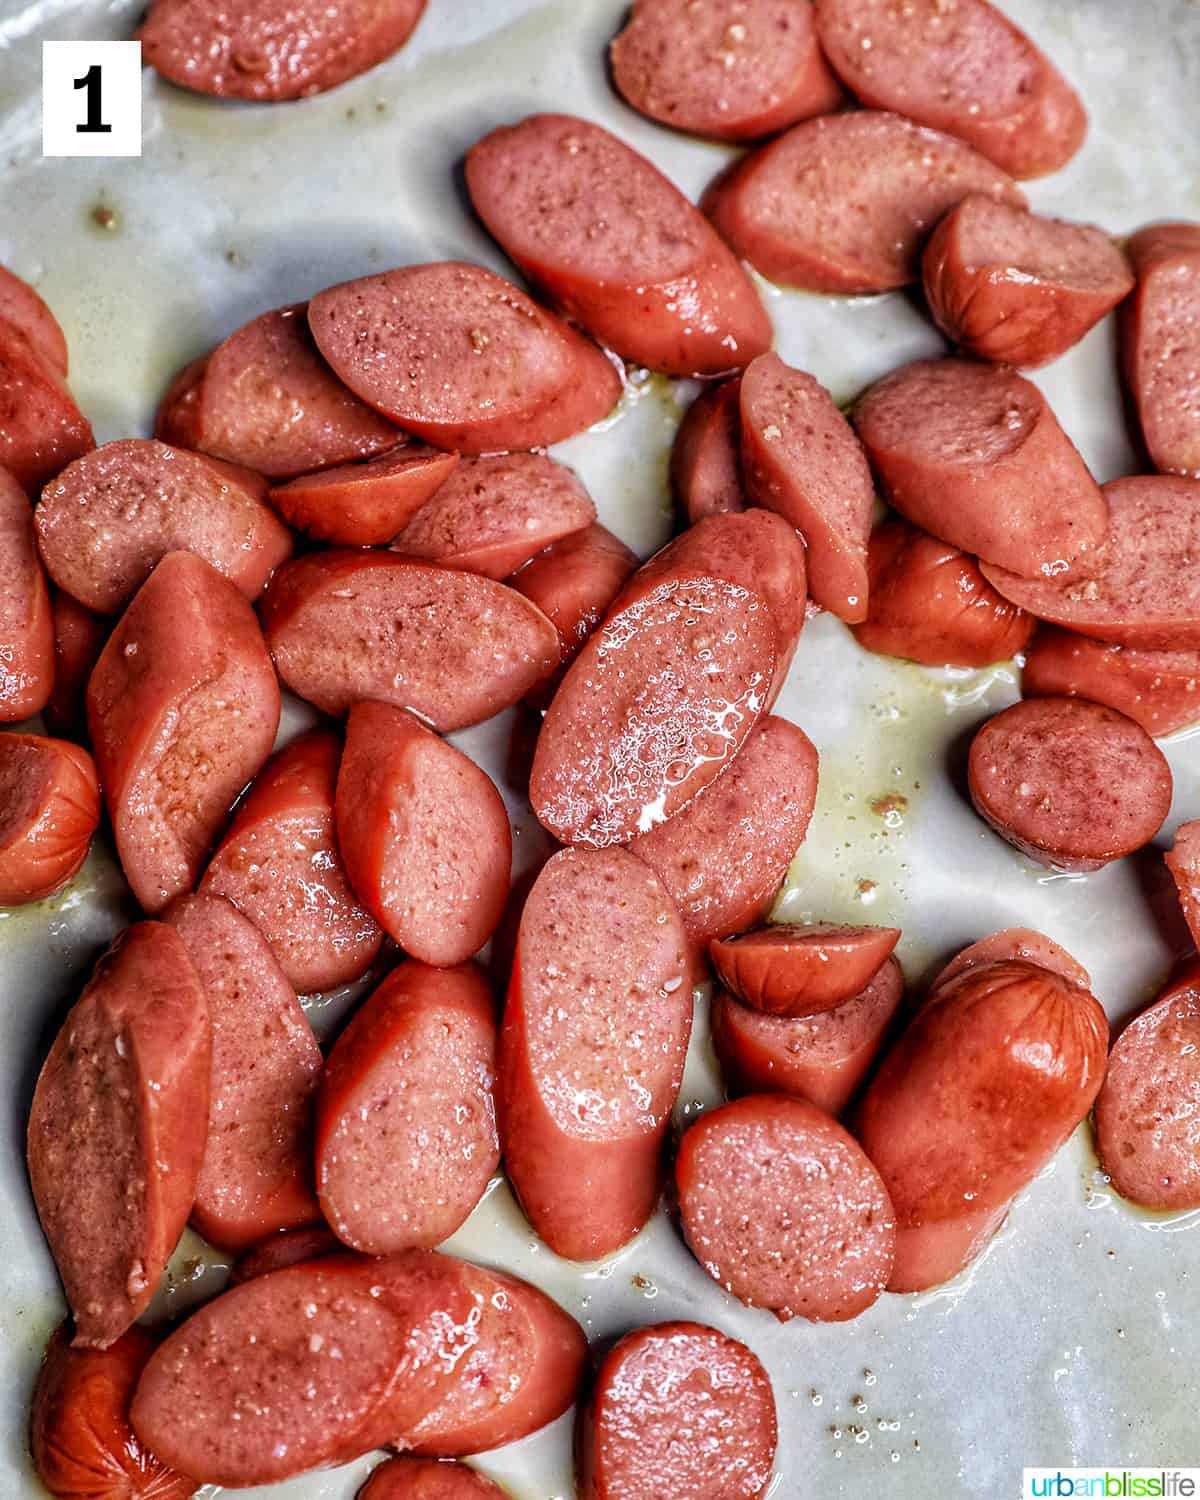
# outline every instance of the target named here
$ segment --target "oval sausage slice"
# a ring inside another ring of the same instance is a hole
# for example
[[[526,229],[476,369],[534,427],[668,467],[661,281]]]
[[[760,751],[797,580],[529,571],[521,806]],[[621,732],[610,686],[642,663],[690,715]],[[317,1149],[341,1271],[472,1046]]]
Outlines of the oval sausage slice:
[[[0,265],[0,319],[16,327],[33,346],[44,362],[65,379],[68,373],[68,348],[64,333],[53,312],[32,286],[4,267]]]
[[[542,549],[595,523],[595,505],[574,472],[544,454],[510,453],[467,459],[395,536],[391,548],[401,553],[502,581]]]
[[[776,1407],[769,1377],[753,1351],[710,1326],[680,1321],[639,1329],[618,1341],[602,1360],[587,1407],[581,1417],[577,1457],[580,1500],[639,1500],[652,1494],[656,1500],[755,1500],[766,1493],[771,1478],[777,1441]]]
[[[377,956],[384,934],[355,899],[339,855],[335,834],[334,803],[341,739],[333,729],[316,729],[292,741],[271,758],[242,799],[204,874],[200,889],[205,894],[225,897],[255,924],[271,947],[288,982],[302,994],[330,989],[361,977]]]
[[[1186,923],[1194,941],[1200,946],[1200,819],[1179,824],[1175,831],[1173,847],[1163,857],[1172,876]]]
[[[21,328],[0,317],[0,465],[25,489],[33,495],[66,465],[95,446],[92,429],[73,399],[63,375],[46,359]]]
[[[1035,578],[1103,542],[1110,522],[1105,498],[1038,388],[1012,371],[962,359],[934,359],[909,363],[869,388],[854,407],[853,421],[887,499],[912,523],[967,552],[1028,578]],[[1006,597],[1011,597],[985,569],[985,574]]]
[[[951,341],[979,359],[1021,367],[1041,366],[1065,353],[1126,296],[1135,281],[1127,258],[1110,236],[1097,227],[1034,215],[1022,207],[976,195],[965,198],[942,220],[926,245],[922,265],[925,296],[935,322]]]
[[[772,924],[733,938],[711,942],[709,953],[720,981],[742,1002],[768,1014],[794,1017],[811,1015],[827,1010],[860,993],[893,951],[902,933],[896,928],[818,923],[810,925]]]
[[[748,1306],[769,1308],[784,1322],[797,1315],[815,1321],[841,1321],[857,1316],[876,1301],[891,1276],[895,1245],[895,1215],[880,1175],[845,1128],[804,1099],[754,1094],[705,1113],[687,1130],[681,1142],[675,1170],[683,1232],[694,1255],[718,1283]]]
[[[1026,648],[1021,680],[1022,693],[1028,697],[1058,696],[1083,698],[1107,705],[1134,720],[1153,737],[1162,737],[1200,720],[1200,649],[1165,651],[1110,644],[1065,629],[1043,625]]]
[[[1174,223],[1149,226],[1133,236],[1125,246],[1137,277],[1136,289],[1121,310],[1121,349],[1124,374],[1151,461],[1159,471],[1200,479],[1200,224]]]
[[[1022,701],[989,719],[972,739],[968,768],[970,793],[977,812],[1005,839],[1037,863],[1064,870],[1091,872],[1144,846],[1154,837],[1169,811],[1173,789],[1172,774],[1164,755],[1140,726],[1116,711],[1083,699],[1047,698]]]
[[[335,800],[338,847],[351,885],[366,909],[408,954],[429,964],[458,965],[480,949],[497,925],[508,893],[512,846],[507,810],[493,782],[475,762],[401,710],[378,702],[361,702],[350,708]]]
[[[358,396],[407,430],[435,446],[471,453],[549,446],[593,425],[610,412],[622,390],[617,369],[600,350],[505,280],[482,267],[462,262],[446,262],[400,268],[326,289],[311,301],[308,320],[318,347],[335,372]]]
[[[986,581],[975,560],[959,549],[893,515],[873,529],[868,546],[868,606],[866,618],[854,627],[855,640],[867,650],[935,666],[979,667],[1010,658],[1025,647],[1035,627],[1035,619],[1007,601]]]
[[[329,714],[342,715],[358,700],[373,699],[411,710],[441,733],[477,723],[516,703],[558,660],[558,636],[552,624],[527,599],[496,581],[383,552],[330,551],[295,559],[278,572],[260,605],[263,628],[281,678],[295,693]]]
[[[144,911],[156,912],[193,885],[233,801],[269,755],[280,720],[279,686],[252,609],[232,583],[194,553],[169,552],[135,596],[104,647],[88,686],[88,720],[97,764],[124,873]]]
[[[7,733],[0,735],[0,906],[12,906],[44,899],[70,880],[82,866],[101,817],[100,787],[92,757],[83,749],[66,741],[34,735]]]
[[[771,346],[772,332],[769,318],[745,270],[692,203],[644,157],[604,128],[572,114],[537,114],[489,133],[468,151],[466,166],[467,185],[475,211],[514,262],[563,312],[623,358],[656,371],[679,376],[715,374],[741,367]]]
[[[970,193],[984,193],[999,200],[1023,204],[1025,196],[1003,172],[962,142],[886,112],[854,111],[808,120],[738,161],[710,187],[701,205],[732,249],[769,280],[791,287],[834,293],[864,293],[888,290],[920,279],[919,257],[926,235],[945,213]]]
[[[691,978],[683,928],[669,897],[651,871],[624,850],[562,850],[545,865],[525,902],[501,1035],[497,1105],[503,1151],[510,1180],[534,1229],[556,1253],[575,1260],[595,1259],[619,1248],[643,1227],[660,1197],[662,1140],[679,1089],[692,1020]]]
[[[161,923],[143,922],[127,928],[103,958],[61,1028],[39,1075],[28,1123],[28,1165],[35,1204],[75,1319],[75,1347],[104,1349],[113,1344],[146,1309],[191,1208],[208,1130],[212,1036],[204,991],[179,936]]]
[[[740,511],[745,507],[741,460],[740,376],[706,386],[688,407],[676,433],[670,460],[671,487],[688,526],[709,515]]]
[[[388,1460],[373,1470],[366,1484],[358,1491],[357,1500],[509,1500],[509,1493],[486,1476],[460,1463],[446,1463],[422,1458],[400,1457]]]
[[[49,700],[55,681],[54,628],[49,593],[38,551],[33,516],[26,495],[14,478],[0,468],[0,723],[20,722],[41,711]]]
[[[421,508],[456,468],[458,456],[409,441],[375,458],[307,475],[270,489],[270,502],[289,524],[317,540],[340,546],[375,545],[390,541]]]
[[[88,680],[106,641],[112,622],[97,615],[60,590],[51,590],[50,603],[54,634],[54,687],[43,709],[46,725],[55,734],[77,740],[86,737],[86,692]]]
[[[1081,989],[1091,990],[1091,978],[1087,971],[1073,956],[1057,943],[1037,931],[1018,927],[998,931],[964,948],[941,969],[929,987],[930,994],[967,971],[998,962],[1020,960],[1057,974]]]

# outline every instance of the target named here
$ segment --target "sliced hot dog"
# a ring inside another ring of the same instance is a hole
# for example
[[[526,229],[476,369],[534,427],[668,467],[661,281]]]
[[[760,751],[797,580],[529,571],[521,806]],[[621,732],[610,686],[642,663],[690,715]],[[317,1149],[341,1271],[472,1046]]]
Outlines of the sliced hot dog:
[[[683,1231],[691,1251],[714,1279],[746,1305],[771,1309],[782,1321],[799,1316],[815,1321],[840,1321],[855,1317],[876,1301],[891,1276],[895,1246],[895,1216],[881,1176],[846,1129],[807,1100],[779,1095],[751,1095],[703,1114],[683,1136],[675,1169]]]
[[[69,463],[95,446],[92,429],[76,404],[61,373],[18,326],[0,317],[0,466],[32,495]]]
[[[172,379],[156,411],[153,437],[169,445],[195,451],[199,440],[198,410],[202,383],[209,355],[203,355],[181,368]]]
[[[367,1483],[358,1491],[357,1500],[509,1500],[509,1493],[486,1476],[460,1463],[447,1463],[429,1459],[401,1457],[388,1460],[373,1470]]]
[[[355,899],[339,855],[335,835],[334,803],[341,739],[333,729],[318,729],[296,738],[270,759],[240,803],[202,878],[201,892],[226,898],[254,923],[270,945],[288,982],[301,994],[330,989],[359,978],[375,961],[384,933]]]
[[[779,1093],[805,1099],[834,1116],[842,1112],[873,1061],[904,995],[904,978],[898,962],[890,957],[858,994],[819,1014],[800,1018],[771,1016],[747,1006],[720,988],[714,994],[711,1020],[713,1040],[728,1089],[736,1094]]]
[[[1189,821],[1178,826],[1175,831],[1173,847],[1163,856],[1176,887],[1181,908],[1194,942],[1200,947],[1200,821]]]
[[[43,709],[46,725],[54,734],[77,739],[86,735],[86,692],[88,680],[108,636],[112,622],[89,611],[70,595],[58,590],[51,590],[50,602],[54,633],[54,687]]]
[[[653,872],[622,849],[560,851],[543,868],[524,905],[501,1036],[497,1108],[507,1172],[530,1222],[551,1250],[572,1260],[596,1259],[620,1247],[642,1228],[658,1201],[661,1185],[660,1156],[664,1132],[680,1085],[692,1018],[690,972],[684,932],[674,905]]]
[[[339,285],[320,293],[309,305],[309,323],[318,347],[335,372],[358,396],[413,434],[438,447],[473,453],[549,446],[591,426],[609,413],[621,393],[619,373],[600,350],[505,280],[481,267],[461,261],[404,267]]]
[[[476,212],[513,261],[564,313],[625,359],[670,375],[715,374],[741,367],[771,346],[771,323],[745,270],[696,208],[648,160],[603,127],[569,114],[538,114],[488,134],[468,151],[466,167],[467,184]]]
[[[807,545],[808,588],[815,602],[852,624],[865,618],[867,607],[867,545],[875,490],[861,444],[825,389],[809,374],[786,365],[772,352],[753,361],[743,374],[740,391],[742,468],[749,502],[780,514],[802,534]]]
[[[909,363],[869,388],[854,407],[853,421],[887,499],[911,522],[941,539],[1028,579],[1103,543],[1109,520],[1105,498],[1038,388],[1013,371],[962,359],[933,359]]]
[[[65,379],[68,373],[68,348],[64,333],[52,311],[34,288],[5,267],[0,266],[0,319],[16,327],[32,345],[45,363]]]
[[[719,979],[742,1002],[768,1014],[793,1017],[813,1015],[829,1009],[860,993],[894,950],[902,932],[896,928],[818,923],[810,925],[771,924],[729,939],[712,941],[708,950]]]
[[[1014,960],[1024,961],[1059,975],[1081,989],[1090,990],[1091,980],[1087,970],[1062,947],[1044,934],[1026,928],[1009,928],[989,935],[963,949],[941,969],[930,986],[930,994],[967,971],[993,963]]]
[[[271,503],[290,525],[318,540],[340,546],[375,545],[390,541],[432,496],[454,470],[458,456],[409,441],[372,459],[307,475],[270,489]]]
[[[577,1456],[580,1500],[639,1500],[652,1494],[656,1500],[755,1500],[766,1493],[771,1478],[777,1441],[776,1407],[769,1377],[755,1354],[745,1345],[710,1327],[682,1320],[639,1329],[618,1341],[601,1362],[586,1410],[581,1417]]]
[[[1064,870],[1091,872],[1144,846],[1154,837],[1169,811],[1173,792],[1172,774],[1165,757],[1141,727],[1115,710],[1082,699],[1041,698],[1022,701],[989,719],[972,740],[968,768],[970,793],[977,812],[1004,838],[1037,863]]]
[[[203,560],[186,551],[166,555],[132,600],[102,651],[88,686],[88,723],[123,871],[145,912],[159,912],[173,897],[192,888],[232,802],[269,755],[280,717],[279,686],[252,609],[234,585]]]
[[[997,8],[983,0],[907,0],[903,6],[888,0],[816,0],[817,37],[833,69],[864,105],[897,111],[913,120],[960,137],[1016,177],[1038,177],[1059,169],[1078,151],[1087,129],[1087,116],[1077,94],[1040,49]]]
[[[745,509],[741,459],[740,376],[707,386],[686,410],[678,429],[671,453],[670,474],[672,489],[688,526],[710,515]]]
[[[228,1285],[233,1286],[279,1270],[344,1251],[344,1245],[326,1225],[322,1224],[285,1231],[271,1236],[249,1250],[235,1262]]]
[[[1176,223],[1150,226],[1134,235],[1125,246],[1137,277],[1136,289],[1121,310],[1121,351],[1125,378],[1152,463],[1159,471],[1200,479],[1200,224]]]
[[[384,552],[332,551],[297,558],[279,570],[261,603],[262,626],[281,677],[293,691],[327,713],[342,715],[357,701],[371,698],[411,710],[442,733],[477,723],[516,703],[558,661],[559,645],[556,628],[525,598],[496,581]]]
[[[56,891],[76,874],[86,857],[101,813],[100,788],[93,760],[86,750],[66,741],[35,735],[8,733],[0,735],[0,907],[40,900]]]
[[[1011,960],[970,969],[937,989],[887,1056],[866,1094],[859,1115],[859,1139],[885,1181],[897,1214],[897,1260],[888,1289],[916,1292],[949,1279],[980,1252],[1004,1217],[1010,1200],[1034,1178],[1087,1114],[1103,1079],[1109,1027],[1103,1009],[1088,992],[1027,961]]]
[[[960,141],[888,113],[855,110],[805,122],[740,160],[711,186],[701,205],[734,251],[768,279],[784,285],[832,293],[880,292],[920,279],[919,256],[929,230],[968,193],[983,193],[1000,201],[1024,204],[1024,195],[1002,171]]]
[[[177,550],[192,551],[230,579],[248,599],[256,598],[275,569],[293,552],[290,532],[258,495],[200,456],[153,440],[133,439],[108,443],[75,461],[44,489],[35,513],[41,555],[54,583],[98,614],[115,614],[125,607],[165,554]]]
[[[1128,716],[1154,737],[1164,736],[1200,720],[1200,650],[1162,651],[1110,644],[1055,626],[1041,626],[1026,649],[1021,681],[1022,691],[1026,697],[1060,696],[1079,697],[1102,703]]]
[[[365,908],[408,954],[429,964],[457,965],[481,948],[498,924],[508,892],[513,843],[504,802],[488,775],[469,758],[400,709],[379,702],[361,702],[350,708],[335,800],[338,845],[349,882]]]
[[[163,924],[148,921],[127,928],[99,964],[59,1032],[39,1076],[28,1123],[28,1165],[35,1204],[74,1315],[76,1347],[104,1349],[114,1343],[146,1308],[191,1209],[208,1127],[211,1062],[211,1032],[204,991],[179,936]]]
[[[925,248],[922,264],[925,295],[932,317],[949,339],[980,359],[1022,367],[1040,366],[1066,352],[1123,299],[1134,285],[1129,261],[1111,237],[1097,227],[1034,215],[1022,207],[978,195],[966,198],[941,221]]]
[[[502,581],[542,549],[595,523],[595,505],[572,470],[542,454],[511,452],[465,460],[428,501],[395,536],[391,547],[401,553]]]
[[[28,498],[14,478],[0,468],[0,723],[20,722],[44,709],[55,683],[54,626],[46,580],[38,552],[35,529]]]

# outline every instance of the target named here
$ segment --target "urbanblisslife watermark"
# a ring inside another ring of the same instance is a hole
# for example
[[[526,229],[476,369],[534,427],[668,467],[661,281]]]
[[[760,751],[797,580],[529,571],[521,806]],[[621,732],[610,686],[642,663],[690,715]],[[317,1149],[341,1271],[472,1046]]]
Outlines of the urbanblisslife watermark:
[[[1024,1468],[1023,1500],[1059,1500],[1074,1500],[1078,1497],[1111,1497],[1115,1500],[1130,1500],[1134,1497],[1152,1497],[1156,1500],[1190,1500],[1193,1496],[1200,1500],[1200,1468]]]

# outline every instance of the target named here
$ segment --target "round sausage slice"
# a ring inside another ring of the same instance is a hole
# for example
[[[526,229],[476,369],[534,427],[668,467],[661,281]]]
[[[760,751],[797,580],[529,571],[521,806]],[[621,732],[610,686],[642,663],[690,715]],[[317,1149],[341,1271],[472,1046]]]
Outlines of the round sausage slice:
[[[1020,686],[1026,697],[1060,696],[1085,698],[1106,705],[1128,716],[1154,737],[1165,736],[1200,720],[1200,649],[1164,651],[1109,644],[1056,626],[1041,626],[1026,649]]]
[[[815,1321],[841,1321],[855,1317],[872,1305],[888,1284],[895,1250],[895,1218],[886,1188],[872,1163],[846,1129],[806,1100],[776,1095],[751,1095],[703,1114],[683,1136],[675,1168],[683,1233],[694,1255],[717,1282],[748,1306],[769,1308],[784,1322],[797,1315]]]
[[[618,1341],[602,1360],[586,1410],[581,1418],[578,1448],[578,1480],[580,1500],[700,1500],[757,1500],[769,1487],[777,1442],[776,1408],[769,1377],[752,1350],[711,1327],[680,1320],[639,1329]]]
[[[270,502],[289,524],[315,539],[340,546],[374,545],[389,542],[430,498],[456,468],[458,456],[411,441],[375,458],[307,475],[270,489]]]
[[[1164,859],[1174,881],[1183,915],[1194,941],[1200,948],[1200,819],[1179,824],[1175,831],[1173,848],[1165,853]]]
[[[68,375],[68,348],[64,333],[53,312],[33,287],[5,267],[0,266],[0,319],[16,327],[33,346],[44,362],[64,378]]]
[[[1173,789],[1171,769],[1158,747],[1139,725],[1112,709],[1082,699],[1048,698],[1025,700],[994,716],[977,732],[970,749],[968,771],[971,796],[977,812],[1007,841],[1038,863],[1062,870],[1090,872],[1141,848],[1153,838],[1169,811]]]
[[[1200,479],[1200,224],[1174,223],[1148,226],[1129,239],[1126,249],[1137,277],[1136,289],[1121,310],[1121,349],[1124,374],[1151,461],[1159,471]]]
[[[740,376],[707,386],[689,406],[677,430],[670,461],[671,487],[688,526],[709,515],[741,511],[745,506],[741,461]]]
[[[649,161],[603,127],[569,114],[538,114],[488,134],[468,151],[466,166],[467,186],[476,212],[513,261],[564,313],[625,359],[663,373],[680,376],[716,374],[740,367],[772,345],[771,322],[746,271],[698,211]]]
[[[11,475],[0,469],[0,723],[14,723],[29,718],[46,707],[55,681],[54,626],[45,575],[39,558],[34,522],[26,494]]]
[[[933,359],[908,364],[870,387],[854,407],[853,422],[887,498],[909,521],[944,541],[1027,578],[1036,578],[1104,542],[1110,515],[1102,493],[1038,388],[1012,371],[962,359]],[[985,574],[1007,597],[1011,597],[985,569]]]
[[[919,256],[929,230],[956,204],[970,193],[983,193],[998,200],[1024,204],[1024,195],[1003,172],[962,142],[892,114],[856,110],[806,121],[737,162],[712,185],[701,204],[726,242],[765,277],[782,285],[830,293],[868,293],[892,289],[920,279]]]
[[[112,623],[88,610],[70,595],[58,590],[51,590],[50,602],[54,634],[54,687],[43,709],[46,725],[54,734],[80,740],[86,736],[86,691],[88,681],[105,643]]]
[[[1091,979],[1086,969],[1066,950],[1044,934],[1025,928],[1010,928],[993,933],[963,949],[942,968],[930,986],[929,995],[965,972],[998,962],[1020,960],[1057,974],[1081,989],[1091,990]]]
[[[28,1125],[28,1165],[35,1204],[75,1319],[75,1347],[104,1349],[115,1343],[147,1307],[192,1206],[208,1128],[211,1066],[211,1030],[204,991],[179,936],[161,923],[145,922],[128,927],[100,962],[58,1034],[38,1078]]]
[[[509,1500],[509,1493],[486,1476],[460,1463],[446,1463],[428,1459],[400,1457],[388,1460],[373,1470],[366,1484],[358,1491],[357,1500]]]
[[[0,906],[12,906],[44,899],[70,880],[83,865],[100,818],[100,788],[93,759],[84,749],[63,740],[7,732],[0,737]]]
[[[1018,206],[977,195],[964,199],[942,220],[926,245],[922,263],[924,290],[932,317],[949,339],[979,359],[1021,367],[1038,367],[1064,354],[1127,295],[1135,282],[1128,260],[1112,238],[1097,227],[1037,216]]]
[[[769,925],[726,940],[716,940],[710,944],[710,958],[721,982],[742,1002],[770,1015],[809,1016],[831,1008],[861,992],[891,954],[901,935],[900,929],[819,923],[806,926],[790,924]]]
[[[46,360],[22,329],[0,317],[0,466],[32,495],[69,463],[95,446],[93,431],[73,399],[63,375]]]

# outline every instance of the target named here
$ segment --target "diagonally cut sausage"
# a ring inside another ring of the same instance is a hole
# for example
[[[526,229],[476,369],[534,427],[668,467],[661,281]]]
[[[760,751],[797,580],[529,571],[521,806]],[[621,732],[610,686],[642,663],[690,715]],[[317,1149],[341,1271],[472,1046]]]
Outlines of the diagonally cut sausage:
[[[1159,471],[1200,479],[1200,224],[1175,223],[1148,226],[1133,236],[1126,247],[1137,277],[1136,290],[1123,306],[1121,318],[1121,349],[1124,374],[1152,463]]]
[[[730,939],[710,943],[711,961],[722,983],[742,1002],[771,1015],[808,1016],[830,1009],[861,992],[891,954],[902,933],[895,928],[817,923],[809,925],[771,924]]]
[[[70,880],[82,866],[101,816],[100,789],[93,760],[85,749],[65,741],[41,736],[7,733],[0,736],[0,906],[14,905],[44,899]]]
[[[46,579],[39,556],[34,523],[27,496],[13,477],[0,468],[0,723],[19,722],[41,711],[49,701],[55,682],[54,625]]]
[[[1104,704],[1130,717],[1155,738],[1166,735],[1200,720],[1200,649],[1168,651],[1109,644],[1064,628],[1042,625],[1027,648],[1021,680],[1022,692],[1027,697],[1060,696],[1080,697]]]
[[[288,523],[318,540],[340,546],[381,544],[390,541],[420,509],[455,469],[458,457],[415,442],[406,442],[372,459],[327,469],[272,487],[269,501]]]

